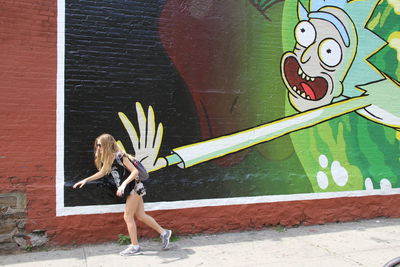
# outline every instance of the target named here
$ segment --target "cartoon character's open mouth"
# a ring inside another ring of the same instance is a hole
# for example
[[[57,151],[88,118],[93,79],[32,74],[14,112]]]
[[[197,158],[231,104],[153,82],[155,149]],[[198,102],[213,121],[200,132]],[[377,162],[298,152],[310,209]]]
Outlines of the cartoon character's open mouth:
[[[308,100],[319,100],[324,97],[327,92],[328,87],[328,83],[324,78],[320,77],[311,77],[306,74],[301,68],[298,62],[295,57],[289,57],[285,59],[284,66],[284,75],[287,82],[292,90],[301,97]]]

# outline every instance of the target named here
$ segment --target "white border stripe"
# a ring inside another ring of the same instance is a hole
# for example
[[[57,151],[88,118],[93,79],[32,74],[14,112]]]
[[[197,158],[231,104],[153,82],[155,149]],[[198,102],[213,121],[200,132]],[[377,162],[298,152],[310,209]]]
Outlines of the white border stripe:
[[[64,210],[64,68],[65,64],[64,60],[65,56],[65,4],[63,0],[58,0],[57,5],[58,9],[57,18],[57,89],[57,95],[56,99],[57,103],[56,116],[57,120],[56,125],[56,216],[64,215],[65,211]]]

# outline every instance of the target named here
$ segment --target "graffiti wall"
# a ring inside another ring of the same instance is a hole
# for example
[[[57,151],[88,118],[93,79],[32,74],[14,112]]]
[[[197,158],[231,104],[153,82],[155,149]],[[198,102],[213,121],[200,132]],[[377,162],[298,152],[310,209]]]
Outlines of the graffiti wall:
[[[264,228],[273,225],[293,226],[347,221],[380,217],[399,217],[399,113],[399,1],[386,0],[378,1],[240,1],[107,1],[21,0],[1,2],[0,31],[0,93],[0,218],[1,250],[13,250],[32,246],[31,238],[55,245],[103,242],[117,239],[119,234],[127,234],[122,212],[124,199],[118,198],[108,183],[111,177],[107,176],[77,189],[71,188],[74,183],[94,173],[94,139],[102,133],[110,133],[119,141],[121,148],[139,158],[151,173],[146,183],[145,209],[162,225],[180,234],[210,233]],[[154,237],[158,233],[138,222],[139,237]]]
[[[78,190],[72,188],[73,183],[96,172],[93,162],[93,141],[101,133],[109,133],[119,140],[124,150],[136,156],[151,172],[151,178],[145,183],[149,191],[145,198],[147,210],[174,209],[180,208],[371,195],[396,194],[400,193],[400,133],[395,129],[400,128],[400,52],[399,5],[397,1],[249,1],[184,1],[176,0],[154,1],[59,1],[58,21],[57,144],[57,215],[121,212],[123,200],[110,191],[105,177]]]

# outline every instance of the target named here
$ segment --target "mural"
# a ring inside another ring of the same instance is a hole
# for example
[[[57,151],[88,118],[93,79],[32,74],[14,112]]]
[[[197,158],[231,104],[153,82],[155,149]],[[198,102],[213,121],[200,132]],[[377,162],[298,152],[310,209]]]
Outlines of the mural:
[[[92,162],[92,142],[101,132],[108,132],[120,139],[120,145],[128,152],[134,154],[151,172],[147,209],[175,208],[343,196],[398,193],[400,185],[400,111],[400,57],[397,1],[232,1],[221,3],[217,1],[189,1],[168,0],[150,4],[145,1],[133,4],[102,2],[95,6],[85,3],[65,3],[65,39],[64,108],[63,168],[57,170],[58,214],[80,214],[84,207],[98,205],[105,213],[104,204],[119,212],[113,205],[124,202],[110,193],[101,180],[77,192],[71,189],[72,183],[94,171],[87,168]]]

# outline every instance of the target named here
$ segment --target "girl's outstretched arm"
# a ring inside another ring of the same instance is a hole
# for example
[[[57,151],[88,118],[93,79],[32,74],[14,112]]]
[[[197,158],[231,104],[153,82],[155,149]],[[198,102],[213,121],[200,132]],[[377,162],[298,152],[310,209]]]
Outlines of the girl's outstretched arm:
[[[74,184],[73,188],[77,188],[77,187],[81,188],[88,182],[96,180],[101,178],[105,176],[105,173],[103,169],[101,169],[101,170],[97,172],[91,176],[84,179]]]

